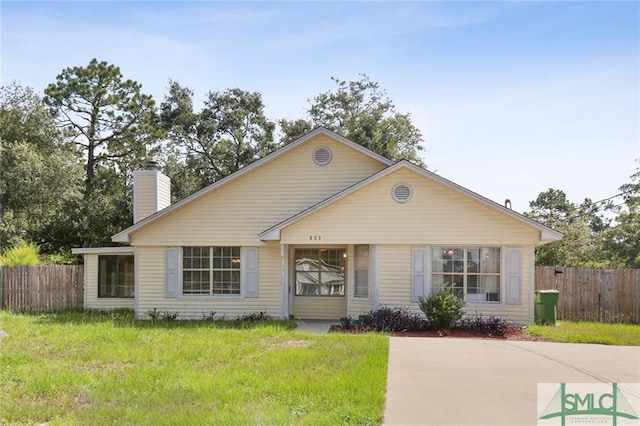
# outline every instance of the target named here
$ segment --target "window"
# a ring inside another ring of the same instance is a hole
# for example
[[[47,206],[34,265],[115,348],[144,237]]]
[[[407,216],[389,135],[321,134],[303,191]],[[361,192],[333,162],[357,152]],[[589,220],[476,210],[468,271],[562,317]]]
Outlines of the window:
[[[241,266],[240,247],[183,247],[182,278],[183,295],[240,295],[241,289]]]
[[[432,293],[436,293],[446,284],[452,284],[454,293],[459,297],[469,302],[500,302],[500,248],[490,247],[469,247],[465,248],[459,247],[432,247]]]
[[[367,298],[369,295],[369,245],[354,245],[354,274],[355,282],[354,297],[363,298]]]
[[[130,255],[102,255],[98,257],[98,298],[134,298],[134,256]]]
[[[344,268],[346,253],[344,249],[295,249],[295,256],[296,296],[344,296],[345,281],[344,276]]]

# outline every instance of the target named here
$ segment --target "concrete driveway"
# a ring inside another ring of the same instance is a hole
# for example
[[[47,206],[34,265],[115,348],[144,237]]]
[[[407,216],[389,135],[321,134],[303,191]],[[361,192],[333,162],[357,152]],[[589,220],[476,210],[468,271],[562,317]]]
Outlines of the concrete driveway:
[[[629,347],[583,344],[566,344],[539,342],[457,338],[425,338],[391,337],[390,344],[386,404],[384,425],[437,425],[442,424],[535,425],[537,421],[537,383],[589,383],[593,382],[616,383],[640,383],[640,347]]]

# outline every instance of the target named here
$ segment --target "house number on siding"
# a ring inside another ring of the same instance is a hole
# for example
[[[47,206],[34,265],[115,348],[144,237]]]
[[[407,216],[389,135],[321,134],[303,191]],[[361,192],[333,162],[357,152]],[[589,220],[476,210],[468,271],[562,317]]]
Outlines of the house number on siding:
[[[309,240],[316,241],[317,241],[321,240],[321,236],[319,235],[310,235]]]

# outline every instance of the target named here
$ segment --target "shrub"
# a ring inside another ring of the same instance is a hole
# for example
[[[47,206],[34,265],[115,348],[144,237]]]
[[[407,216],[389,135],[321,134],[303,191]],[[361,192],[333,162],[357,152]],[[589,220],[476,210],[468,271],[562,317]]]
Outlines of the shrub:
[[[381,307],[375,311],[372,310],[367,314],[359,316],[359,325],[362,329],[371,331],[390,332],[413,331],[420,331],[425,329],[425,322],[421,315],[409,311],[404,307],[391,308],[387,307]]]
[[[355,328],[352,317],[348,315],[345,317],[340,318],[340,323],[343,330],[351,330]]]
[[[216,315],[216,311],[211,311],[207,314],[203,313],[202,316],[204,321],[216,321],[217,319],[215,315]]]
[[[264,311],[259,311],[261,312],[256,312],[242,315],[238,317],[238,321],[246,322],[263,321],[270,321],[275,319],[270,315],[269,315]]]
[[[165,311],[167,312],[162,312],[160,315],[160,319],[163,321],[174,321],[178,319],[179,315],[179,313],[177,312],[173,312]]]
[[[69,265],[78,263],[77,256],[69,252],[60,251],[56,253],[42,255],[41,258],[43,264],[52,265]]]
[[[179,316],[179,312],[171,312],[167,311],[161,312],[155,308],[152,310],[148,310],[147,314],[151,319],[154,324],[158,321],[173,321],[177,320]]]
[[[419,297],[420,310],[425,314],[428,328],[435,330],[443,330],[451,327],[463,317],[465,302],[453,293],[453,288],[451,284],[446,284],[438,293],[429,295],[427,298]]]
[[[483,317],[482,314],[477,314],[471,317],[465,317],[458,321],[453,328],[466,331],[473,333],[494,336],[504,336],[508,330],[509,324],[506,320],[492,316],[487,317]]]
[[[35,244],[29,243],[23,243],[7,249],[0,255],[0,266],[10,266],[33,265],[40,264],[39,249]]]

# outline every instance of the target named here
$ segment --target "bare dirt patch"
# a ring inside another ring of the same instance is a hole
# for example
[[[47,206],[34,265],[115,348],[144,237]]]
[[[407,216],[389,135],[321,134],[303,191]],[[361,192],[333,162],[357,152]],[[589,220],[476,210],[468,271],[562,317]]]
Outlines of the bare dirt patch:
[[[274,345],[274,346],[281,347],[288,347],[305,348],[309,346],[310,346],[310,342],[305,340],[289,340],[287,341],[281,342]]]

